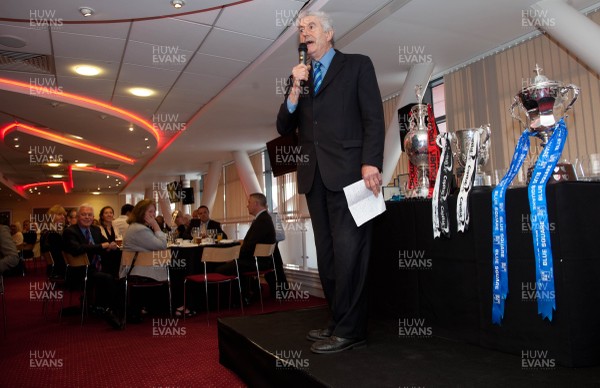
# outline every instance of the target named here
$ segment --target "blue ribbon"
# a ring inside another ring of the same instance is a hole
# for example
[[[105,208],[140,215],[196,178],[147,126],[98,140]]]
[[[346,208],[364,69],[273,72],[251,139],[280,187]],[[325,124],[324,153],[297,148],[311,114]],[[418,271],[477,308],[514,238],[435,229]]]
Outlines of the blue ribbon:
[[[543,319],[547,318],[552,322],[552,312],[556,309],[553,268],[553,260],[546,200],[546,185],[562,153],[568,132],[563,118],[556,126],[552,136],[542,151],[534,169],[528,189],[531,217],[531,225],[536,264],[536,293],[538,305],[538,314],[541,314]]]
[[[530,144],[529,137],[534,134],[526,129],[522,134],[517,143],[515,150],[508,172],[494,189],[492,193],[493,247],[493,290],[492,313],[492,323],[500,325],[504,314],[504,307],[506,298],[508,294],[508,281],[507,260],[508,256],[507,247],[506,224],[505,194],[508,187],[518,173],[528,153]]]

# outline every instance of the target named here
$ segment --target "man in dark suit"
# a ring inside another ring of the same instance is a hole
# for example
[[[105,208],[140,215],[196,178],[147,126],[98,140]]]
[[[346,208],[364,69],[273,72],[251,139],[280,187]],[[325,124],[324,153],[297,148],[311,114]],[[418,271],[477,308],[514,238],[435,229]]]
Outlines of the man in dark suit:
[[[256,266],[254,256],[255,248],[257,244],[272,244],[276,242],[275,233],[275,228],[271,217],[267,210],[267,201],[265,196],[261,193],[254,193],[249,196],[247,206],[249,213],[255,217],[244,239],[241,247],[238,261],[239,273],[256,271]],[[258,261],[259,271],[273,267],[273,259],[270,257],[258,257]],[[235,263],[227,263],[217,268],[217,272],[224,274],[235,274]],[[269,287],[275,291],[275,281],[274,277],[266,277]],[[243,292],[249,287],[242,287]],[[251,296],[245,295],[245,299]]]
[[[74,256],[83,254],[87,254],[90,263],[88,277],[91,279],[90,286],[95,286],[96,292],[96,306],[101,307],[105,309],[105,317],[108,323],[117,328],[121,328],[121,321],[117,316],[116,311],[120,310],[120,301],[118,297],[118,285],[116,279],[111,275],[102,271],[101,253],[118,249],[116,242],[110,242],[103,236],[99,227],[92,225],[94,214],[93,208],[89,205],[85,204],[80,206],[77,212],[77,223],[66,228],[63,233],[63,250]]]
[[[221,233],[223,239],[227,239],[227,234],[223,231],[220,223],[214,220],[210,219],[209,215],[209,211],[208,206],[202,205],[197,209],[198,217],[191,220],[190,224],[190,228],[198,227],[205,231],[211,229],[216,230],[217,233]]]
[[[366,345],[367,321],[366,279],[370,249],[371,223],[357,227],[349,211],[343,187],[362,179],[369,190],[378,195],[380,190],[385,130],[382,102],[373,65],[368,57],[356,54],[345,54],[333,49],[333,30],[329,16],[321,12],[307,11],[298,16],[299,40],[306,45],[310,63],[296,65],[292,70],[292,85],[278,113],[277,128],[282,136],[298,129],[303,163],[299,163],[297,172],[299,192],[305,193],[314,231],[320,280],[333,317],[326,327],[309,331],[307,339],[315,341],[310,350],[316,353],[332,353]]]

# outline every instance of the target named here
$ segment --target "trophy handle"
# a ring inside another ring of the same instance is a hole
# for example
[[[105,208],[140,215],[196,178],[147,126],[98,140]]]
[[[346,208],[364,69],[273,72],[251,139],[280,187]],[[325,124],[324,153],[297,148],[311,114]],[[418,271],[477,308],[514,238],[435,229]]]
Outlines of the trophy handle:
[[[573,96],[571,101],[567,106],[565,109],[565,113],[566,112],[570,109],[577,99],[580,93],[580,88],[577,86],[573,84],[569,84],[569,85],[564,86],[563,90],[566,92],[568,90],[572,90],[573,92]]]
[[[514,97],[514,100],[509,109],[510,112],[512,117],[517,120],[523,124],[523,127],[526,128],[529,126],[523,121],[519,115],[515,115],[514,108],[515,110],[515,107],[519,106],[519,102],[518,97]]]

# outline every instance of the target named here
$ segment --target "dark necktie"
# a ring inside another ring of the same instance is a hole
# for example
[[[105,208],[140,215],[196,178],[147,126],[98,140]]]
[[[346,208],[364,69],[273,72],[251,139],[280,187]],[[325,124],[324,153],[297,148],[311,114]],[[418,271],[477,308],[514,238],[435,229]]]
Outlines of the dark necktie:
[[[101,265],[101,259],[100,255],[96,254],[94,254],[91,265],[98,271],[101,271],[102,266]],[[94,245],[95,243],[88,228],[86,228],[85,231],[85,236],[88,241],[89,245]]]
[[[314,92],[316,95],[321,85],[323,78],[321,68],[321,63],[317,61],[315,61],[314,66]]]

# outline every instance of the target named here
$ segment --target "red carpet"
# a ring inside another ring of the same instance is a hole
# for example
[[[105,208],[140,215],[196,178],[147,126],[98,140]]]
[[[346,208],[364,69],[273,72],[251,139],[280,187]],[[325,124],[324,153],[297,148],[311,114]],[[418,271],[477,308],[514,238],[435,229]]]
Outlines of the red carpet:
[[[30,289],[46,284],[40,269],[37,274],[30,273],[24,277],[5,278],[8,320],[7,337],[3,338],[0,331],[0,387],[241,387],[246,386],[236,375],[218,363],[217,315],[212,313],[209,327],[202,311],[194,318],[170,320],[166,317],[147,317],[142,324],[128,324],[124,331],[114,331],[101,319],[88,316],[82,328],[79,316],[66,316],[59,322],[57,314],[59,303],[55,304],[46,317],[42,316],[42,302],[30,299]],[[323,304],[325,300],[317,298],[301,301],[288,301],[280,303],[266,296],[265,303],[265,312],[279,311],[309,307]],[[260,314],[260,302],[255,302],[245,310],[246,315]],[[240,315],[239,309],[221,311],[219,317]],[[69,294],[65,293],[65,305],[69,300]],[[79,300],[75,294],[72,301]]]

